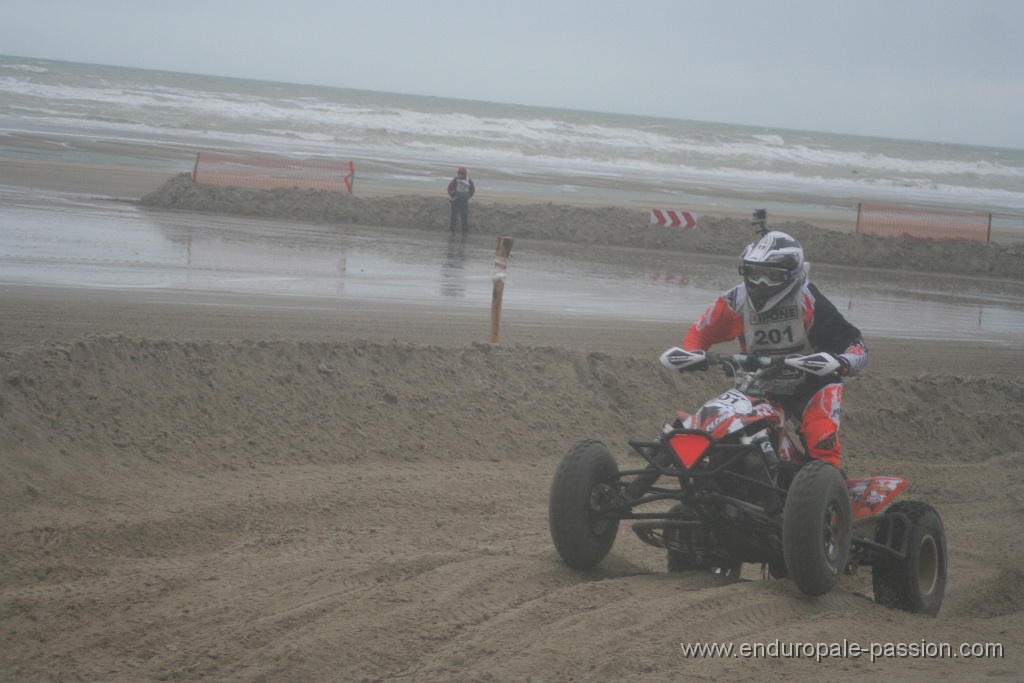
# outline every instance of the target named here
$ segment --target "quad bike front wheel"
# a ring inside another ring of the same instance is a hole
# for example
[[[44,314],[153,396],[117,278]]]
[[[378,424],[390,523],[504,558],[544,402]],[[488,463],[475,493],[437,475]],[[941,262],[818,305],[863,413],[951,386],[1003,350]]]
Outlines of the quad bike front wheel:
[[[813,461],[801,468],[794,478],[787,495],[783,515],[783,552],[787,573],[801,591],[812,596],[825,595],[838,584],[848,561],[850,552],[852,516],[848,489],[840,472],[830,464],[822,461]]]
[[[617,534],[620,519],[604,517],[600,514],[607,508],[618,494],[618,466],[605,445],[597,440],[583,440],[574,444],[563,457],[556,471],[551,487],[549,499],[549,524],[553,542],[564,562],[571,568],[585,570],[593,568],[609,553]]]
[[[910,612],[934,616],[938,613],[943,599],[947,576],[947,557],[944,527],[938,513],[929,505],[922,502],[902,501],[892,505],[885,514],[876,534],[876,541],[905,552],[904,559],[880,555],[873,563],[872,580],[876,602],[885,606]],[[909,521],[909,526],[894,516],[903,514]]]

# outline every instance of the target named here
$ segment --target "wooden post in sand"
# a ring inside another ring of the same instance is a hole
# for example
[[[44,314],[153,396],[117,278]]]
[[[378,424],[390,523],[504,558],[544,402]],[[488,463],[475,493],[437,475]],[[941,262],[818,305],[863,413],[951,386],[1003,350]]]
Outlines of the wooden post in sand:
[[[493,285],[491,314],[490,343],[495,344],[499,343],[499,327],[503,293],[504,283],[507,267],[507,259],[510,254],[513,243],[513,237],[498,237],[494,265],[494,272],[492,278]]]

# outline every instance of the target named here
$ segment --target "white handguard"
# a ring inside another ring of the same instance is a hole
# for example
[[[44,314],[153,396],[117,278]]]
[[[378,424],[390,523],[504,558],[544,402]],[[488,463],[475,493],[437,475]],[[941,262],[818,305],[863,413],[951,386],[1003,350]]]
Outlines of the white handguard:
[[[832,354],[827,352],[821,352],[805,356],[795,355],[787,356],[784,361],[786,365],[793,367],[812,375],[824,377],[837,372],[843,367],[842,363]]]
[[[681,372],[691,370],[706,369],[707,365],[706,354],[702,351],[687,351],[679,347],[672,347],[664,352],[660,357],[660,361],[665,367],[676,370]]]

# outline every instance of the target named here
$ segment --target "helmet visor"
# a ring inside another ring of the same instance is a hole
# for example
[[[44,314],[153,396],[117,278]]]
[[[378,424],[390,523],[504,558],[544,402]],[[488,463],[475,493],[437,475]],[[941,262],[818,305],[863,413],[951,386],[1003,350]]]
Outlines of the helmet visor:
[[[740,272],[745,278],[748,283],[759,286],[776,286],[786,283],[790,276],[790,271],[786,269],[760,265],[752,265],[746,264],[740,267]]]

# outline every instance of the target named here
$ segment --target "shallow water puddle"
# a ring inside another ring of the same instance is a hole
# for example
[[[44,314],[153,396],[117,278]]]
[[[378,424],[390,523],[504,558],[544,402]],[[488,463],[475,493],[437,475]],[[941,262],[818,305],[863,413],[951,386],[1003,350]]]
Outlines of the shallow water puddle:
[[[337,227],[219,216],[149,212],[128,204],[67,194],[45,193],[3,186],[0,190],[0,281],[98,288],[155,288],[447,304],[459,306],[490,306],[494,245],[490,238],[474,236],[466,240],[443,233],[412,233],[346,226],[343,233]],[[669,253],[616,251],[520,240],[512,250],[504,296],[505,308],[598,317],[690,323],[722,292],[737,281],[735,259]],[[845,315],[868,335],[1011,343],[1024,337],[1024,283],[901,273],[858,270],[814,263],[812,278]]]

